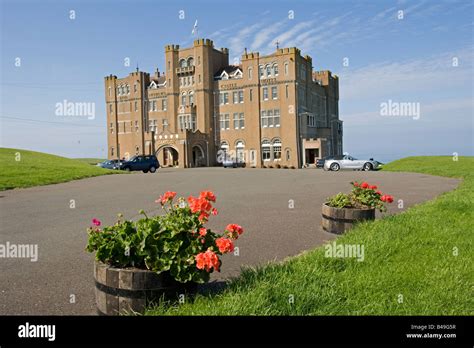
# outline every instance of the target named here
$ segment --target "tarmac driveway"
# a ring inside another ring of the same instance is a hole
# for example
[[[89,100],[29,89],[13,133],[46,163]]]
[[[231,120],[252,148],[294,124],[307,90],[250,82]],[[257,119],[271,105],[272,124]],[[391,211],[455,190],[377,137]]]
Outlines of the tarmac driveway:
[[[255,265],[297,254],[336,237],[320,229],[321,206],[327,196],[350,190],[350,180],[364,180],[379,186],[382,191],[393,195],[396,201],[403,198],[405,209],[453,189],[458,185],[459,180],[412,173],[368,172],[325,172],[321,170],[196,168],[192,169],[161,169],[154,174],[111,175],[40,187],[0,192],[0,244],[38,244],[39,255],[36,263],[28,259],[0,258],[0,314],[48,314],[52,315],[95,314],[93,276],[93,256],[84,251],[87,238],[86,230],[92,218],[99,218],[103,224],[112,224],[120,211],[127,218],[136,218],[140,209],[150,212],[160,211],[154,201],[163,191],[173,190],[184,196],[208,189],[216,193],[219,215],[211,218],[210,227],[221,230],[229,223],[238,223],[244,227],[245,233],[238,241],[240,256],[226,255],[223,261],[222,273],[212,276],[214,281],[238,274],[242,265]],[[394,202],[388,213],[397,213],[401,211]]]

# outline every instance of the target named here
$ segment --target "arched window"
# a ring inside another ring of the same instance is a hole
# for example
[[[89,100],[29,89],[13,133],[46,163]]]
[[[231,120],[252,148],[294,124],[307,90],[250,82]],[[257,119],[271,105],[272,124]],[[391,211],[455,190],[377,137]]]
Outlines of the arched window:
[[[252,78],[253,71],[252,67],[249,67],[248,70],[248,79],[251,80]]]
[[[114,156],[114,147],[111,147],[110,149],[110,153],[111,157]]]
[[[285,63],[284,66],[284,74],[287,75],[288,75],[288,63]]]
[[[241,140],[237,140],[236,143],[235,147],[236,149],[236,160],[240,163],[241,163],[245,162],[245,143]]]
[[[281,158],[281,146],[282,146],[280,138],[274,138],[272,142],[273,158],[275,160],[280,160]]]
[[[135,151],[136,149],[136,155],[139,155],[140,150],[139,146],[136,146]]]
[[[193,105],[194,103],[194,93],[195,92],[191,91],[189,93],[189,105]]]
[[[260,78],[263,78],[264,76],[264,71],[263,66],[260,65],[259,68],[259,72]]]
[[[271,145],[269,140],[262,140],[261,146],[262,148],[262,158],[265,162],[266,161],[270,160],[270,149]]]
[[[271,67],[270,65],[266,65],[265,70],[266,68],[266,76],[269,77],[271,76]]]
[[[179,62],[179,67],[182,68],[183,68],[187,66],[186,60],[185,59],[181,59]]]
[[[184,93],[182,93],[181,100],[181,105],[184,106],[186,105],[186,94]]]
[[[194,61],[193,57],[189,57],[187,61],[187,66],[189,66],[189,67],[194,65]]]
[[[226,141],[222,141],[220,147],[221,152],[221,156],[223,155],[222,161],[228,158],[229,147],[229,143]]]
[[[278,68],[278,64],[274,64],[273,67],[273,72],[274,76],[278,76],[279,72]]]

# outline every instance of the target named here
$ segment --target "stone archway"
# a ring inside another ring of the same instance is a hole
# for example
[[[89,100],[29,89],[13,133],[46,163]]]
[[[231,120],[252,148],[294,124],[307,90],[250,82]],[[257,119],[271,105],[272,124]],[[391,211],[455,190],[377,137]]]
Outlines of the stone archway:
[[[160,147],[159,147],[157,151],[155,153],[162,167],[174,167],[179,166],[179,153],[177,149],[170,145],[164,145]]]
[[[194,167],[199,167],[206,166],[206,160],[205,153],[200,145],[194,145],[192,148],[191,162],[191,166]]]

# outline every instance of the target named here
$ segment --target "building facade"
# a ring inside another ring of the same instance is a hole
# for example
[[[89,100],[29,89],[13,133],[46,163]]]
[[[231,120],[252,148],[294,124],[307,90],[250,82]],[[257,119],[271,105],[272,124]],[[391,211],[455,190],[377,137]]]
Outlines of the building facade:
[[[126,158],[139,154],[156,154],[162,166],[194,167],[219,165],[226,156],[245,162],[248,167],[302,167],[315,164],[316,159],[330,155],[342,155],[342,122],[339,118],[338,103],[338,78],[329,71],[312,71],[312,57],[302,56],[298,48],[277,48],[273,54],[262,56],[255,52],[243,52],[240,65],[229,65],[229,52],[227,48],[216,49],[210,39],[196,39],[192,47],[180,49],[179,45],[166,45],[165,50],[165,72],[156,71],[153,75],[138,70],[121,79],[113,75],[105,76],[105,87],[107,114],[108,158]]]

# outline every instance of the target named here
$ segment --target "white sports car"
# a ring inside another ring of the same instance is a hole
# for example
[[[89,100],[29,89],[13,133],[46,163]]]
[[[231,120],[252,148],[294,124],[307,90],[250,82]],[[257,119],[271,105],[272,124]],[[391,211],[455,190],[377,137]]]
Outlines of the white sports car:
[[[326,160],[324,164],[324,170],[338,171],[342,169],[362,170],[367,171],[376,170],[380,168],[382,163],[379,162],[372,159],[366,160],[360,160],[348,155],[341,156],[336,156],[332,159]]]

